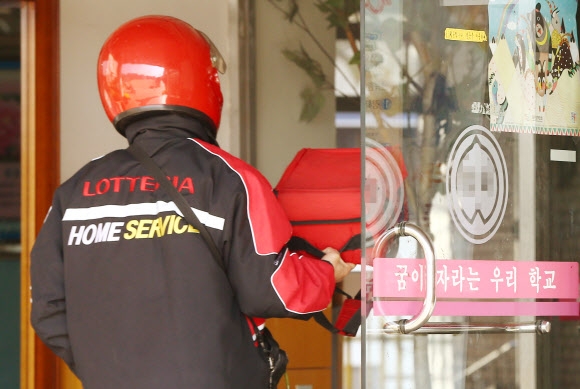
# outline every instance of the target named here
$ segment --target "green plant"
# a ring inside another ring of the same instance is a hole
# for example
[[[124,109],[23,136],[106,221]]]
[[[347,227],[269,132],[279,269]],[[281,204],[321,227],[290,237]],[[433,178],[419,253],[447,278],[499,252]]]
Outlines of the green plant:
[[[333,80],[333,74],[329,77],[325,74],[320,61],[308,53],[300,42],[300,47],[296,49],[282,49],[282,55],[305,72],[310,78],[312,85],[303,88],[300,94],[302,101],[302,108],[299,121],[309,122],[315,118],[325,104],[324,92],[331,91],[336,92],[340,95],[346,95],[341,91],[336,90]],[[352,52],[350,64],[357,65],[360,72],[360,58],[359,39],[353,32],[353,26],[359,23],[359,8],[360,4],[358,0],[315,0],[314,4],[328,23],[328,28],[340,29],[348,41]],[[313,32],[303,16],[298,0],[268,0],[277,10],[281,12],[286,20],[306,33],[319,50],[319,54],[332,64],[334,69],[344,75],[344,71],[337,66],[336,60],[322,44]],[[358,86],[350,85],[358,96],[359,92]]]

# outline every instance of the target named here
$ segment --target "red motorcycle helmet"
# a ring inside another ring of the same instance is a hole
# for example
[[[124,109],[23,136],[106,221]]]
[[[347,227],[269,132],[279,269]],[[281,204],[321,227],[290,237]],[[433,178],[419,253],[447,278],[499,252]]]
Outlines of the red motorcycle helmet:
[[[99,54],[97,78],[100,97],[107,115],[116,128],[123,136],[127,125],[138,117],[159,111],[172,111],[195,117],[205,122],[216,135],[219,127],[223,101],[218,72],[225,73],[225,63],[216,47],[206,35],[180,19],[168,16],[153,15],[136,18],[122,25],[107,38]]]

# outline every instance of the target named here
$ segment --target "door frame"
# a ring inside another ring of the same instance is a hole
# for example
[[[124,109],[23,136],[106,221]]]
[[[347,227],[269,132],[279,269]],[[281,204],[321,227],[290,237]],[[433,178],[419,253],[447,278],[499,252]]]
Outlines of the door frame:
[[[21,147],[21,308],[20,312],[21,322],[20,389],[27,389],[59,388],[59,363],[56,357],[36,336],[30,324],[30,259],[29,254],[38,231],[51,204],[53,192],[59,184],[60,156],[59,30],[59,0],[21,0]]]

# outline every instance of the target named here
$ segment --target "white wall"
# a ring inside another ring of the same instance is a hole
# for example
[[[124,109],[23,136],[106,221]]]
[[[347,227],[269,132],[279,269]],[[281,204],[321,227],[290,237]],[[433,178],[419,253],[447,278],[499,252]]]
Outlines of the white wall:
[[[327,75],[333,76],[333,68],[331,62],[325,62],[311,40],[305,33],[286,21],[281,14],[268,1],[258,0],[256,6],[257,90],[257,167],[275,186],[285,168],[299,149],[306,147],[318,148],[335,147],[335,133],[334,118],[335,108],[333,92],[326,94],[326,103],[322,112],[310,123],[299,122],[301,103],[299,95],[302,88],[311,84],[309,79],[302,70],[287,60],[281,53],[282,48],[299,49],[301,42],[311,56],[319,59]],[[311,25],[315,35],[333,56],[334,54],[334,30],[329,30],[325,19],[311,1],[299,1],[303,15],[307,23]]]
[[[236,7],[232,8],[227,0],[208,1],[200,0],[60,0],[61,56],[61,180],[65,180],[91,159],[118,148],[127,147],[126,140],[118,134],[105,115],[99,97],[96,78],[96,62],[101,46],[106,39],[119,25],[135,17],[150,14],[162,14],[179,17],[209,35],[225,57],[229,68],[225,75],[221,75],[222,89],[224,96],[224,109],[218,139],[223,148],[236,154],[239,142],[236,137],[239,132],[231,123],[238,123],[230,115],[232,105],[237,105],[237,93],[230,93],[232,81],[238,83],[237,66],[237,40],[230,37],[237,37]]]
[[[96,62],[101,46],[110,33],[127,20],[147,14],[164,14],[179,17],[208,34],[221,51],[228,65],[228,71],[221,78],[224,101],[224,107],[218,140],[222,148],[237,156],[240,151],[239,108],[239,84],[241,76],[238,71],[238,43],[237,0],[60,0],[61,22],[61,179],[65,180],[91,159],[118,148],[126,148],[126,141],[115,130],[106,117],[98,95],[96,76]],[[297,49],[300,41],[313,55],[317,55],[316,48],[305,34],[285,21],[280,13],[264,0],[256,2],[256,61],[257,135],[256,165],[274,186],[287,165],[298,150],[304,147],[334,147],[335,141],[333,95],[329,92],[324,111],[311,123],[305,124],[298,121],[301,105],[299,94],[301,89],[309,83],[307,76],[282,56],[282,47]],[[326,22],[311,2],[300,2],[305,17],[316,35],[330,51],[334,53],[334,30],[328,30]],[[332,74],[331,63],[323,63],[328,74]]]

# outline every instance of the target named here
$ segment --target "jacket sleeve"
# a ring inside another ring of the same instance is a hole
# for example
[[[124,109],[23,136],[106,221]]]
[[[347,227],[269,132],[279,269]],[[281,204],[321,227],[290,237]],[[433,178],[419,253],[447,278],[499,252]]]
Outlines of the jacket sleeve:
[[[32,249],[30,271],[32,299],[31,318],[31,324],[41,340],[75,372],[75,366],[69,339],[66,321],[66,304],[64,280],[64,265],[63,260],[61,222],[62,218],[62,212],[56,196]]]
[[[335,286],[334,277],[334,269],[330,263],[316,258],[299,255],[286,249],[285,246],[292,234],[292,229],[286,214],[277,200],[268,181],[257,170],[238,170],[245,189],[236,192],[237,196],[229,199],[232,222],[230,226],[228,248],[225,259],[228,267],[228,275],[243,313],[256,317],[291,317],[307,319],[314,313],[323,310],[329,306]]]

